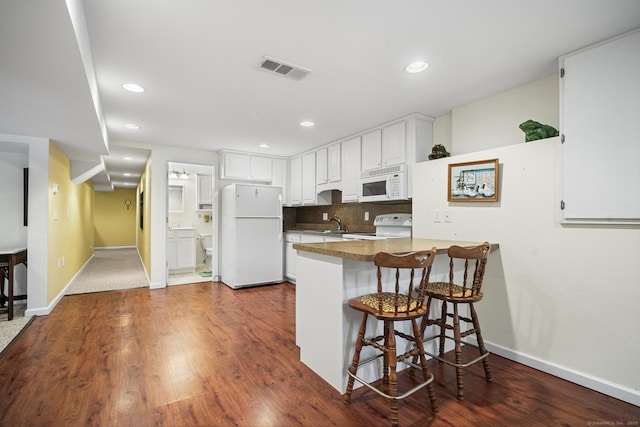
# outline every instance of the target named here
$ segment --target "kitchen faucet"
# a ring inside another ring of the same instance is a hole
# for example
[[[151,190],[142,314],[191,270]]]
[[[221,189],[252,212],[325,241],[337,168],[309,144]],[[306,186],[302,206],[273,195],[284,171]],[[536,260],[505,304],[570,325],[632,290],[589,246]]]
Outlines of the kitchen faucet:
[[[343,230],[342,222],[340,218],[334,215],[334,217],[329,220],[329,222],[333,221],[337,223],[338,226],[337,231],[347,231],[346,225]]]

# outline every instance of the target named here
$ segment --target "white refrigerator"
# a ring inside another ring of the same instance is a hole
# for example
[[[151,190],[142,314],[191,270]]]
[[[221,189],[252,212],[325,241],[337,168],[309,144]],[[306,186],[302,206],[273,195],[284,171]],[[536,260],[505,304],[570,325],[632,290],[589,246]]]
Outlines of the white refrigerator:
[[[233,289],[244,287],[278,283],[283,280],[283,245],[281,188],[272,186],[236,183],[223,188],[221,208],[221,281]]]

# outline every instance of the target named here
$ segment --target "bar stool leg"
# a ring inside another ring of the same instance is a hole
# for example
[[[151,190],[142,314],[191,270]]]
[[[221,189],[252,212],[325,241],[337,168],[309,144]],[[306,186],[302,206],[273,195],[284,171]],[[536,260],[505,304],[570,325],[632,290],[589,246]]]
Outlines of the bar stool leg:
[[[393,397],[389,399],[391,412],[390,419],[392,426],[398,426],[398,400],[394,397],[397,397],[397,372],[396,374],[397,365],[396,344],[394,326],[394,322],[384,321],[386,335],[385,339],[387,350],[384,355],[385,363],[388,367],[388,371],[389,395]]]
[[[364,312],[361,324],[359,331],[352,362],[352,364],[348,370],[354,375],[356,375],[360,356],[361,348],[362,350],[368,315],[368,313]],[[355,380],[353,376],[349,376],[347,388],[343,396],[343,400],[345,404],[349,404]]]
[[[464,401],[463,369],[461,366],[462,362],[461,337],[460,327],[460,323],[457,303],[453,303],[453,328],[455,344],[455,360],[456,366],[457,388],[457,394],[458,400]]]
[[[480,355],[483,355],[487,353],[481,333],[480,327],[478,319],[473,303],[469,304],[474,329],[475,331]],[[492,382],[493,380],[489,366],[488,357],[485,357],[482,361],[484,369],[487,382]]]
[[[444,357],[445,347],[445,341],[447,321],[447,302],[442,300],[441,309],[440,328],[439,349],[438,353],[440,357]]]
[[[423,335],[421,329],[426,319],[426,315],[419,327],[415,319],[412,320],[412,324],[415,344],[418,351],[418,356],[420,359],[420,363],[422,370],[424,382],[429,381],[433,378],[433,374],[430,372],[424,350]],[[439,409],[436,403],[436,399],[433,382],[426,385],[429,398],[433,412],[437,412]]]

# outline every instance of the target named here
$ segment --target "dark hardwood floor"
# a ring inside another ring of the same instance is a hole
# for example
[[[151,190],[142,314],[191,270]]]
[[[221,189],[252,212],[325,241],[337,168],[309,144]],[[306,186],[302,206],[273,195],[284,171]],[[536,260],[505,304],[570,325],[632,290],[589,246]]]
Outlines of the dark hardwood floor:
[[[50,316],[36,318],[0,360],[0,426],[388,426],[388,406],[386,400],[361,388],[355,391],[350,405],[345,406],[339,394],[300,362],[295,344],[295,287],[289,283],[234,291],[222,284],[209,282],[153,290],[143,289],[65,296]],[[435,375],[439,413],[432,415],[425,388],[400,403],[399,418],[401,426],[550,426],[639,425],[640,408],[603,395],[491,354],[490,359],[494,383],[485,383],[481,364],[468,368],[465,377],[465,403],[456,401],[455,371],[432,360],[430,365]],[[412,381],[407,373],[401,373],[401,382]]]

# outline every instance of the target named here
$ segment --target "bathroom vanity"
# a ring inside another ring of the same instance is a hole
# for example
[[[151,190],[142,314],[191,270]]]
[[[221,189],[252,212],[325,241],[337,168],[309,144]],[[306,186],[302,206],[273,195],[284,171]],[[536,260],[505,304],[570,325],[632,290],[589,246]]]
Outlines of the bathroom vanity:
[[[168,229],[167,254],[168,269],[170,274],[181,273],[190,273],[196,271],[196,230],[192,227],[172,227]]]

